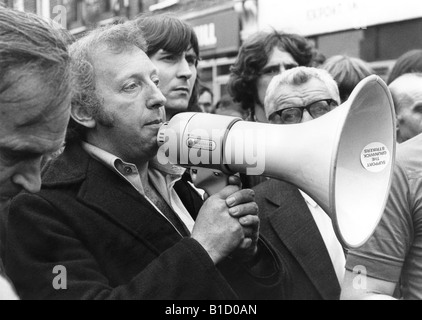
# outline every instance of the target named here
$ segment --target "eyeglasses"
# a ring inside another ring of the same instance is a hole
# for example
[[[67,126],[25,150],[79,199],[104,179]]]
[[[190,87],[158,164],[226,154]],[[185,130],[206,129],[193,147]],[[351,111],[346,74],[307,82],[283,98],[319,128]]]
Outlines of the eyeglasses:
[[[304,108],[314,118],[320,117],[333,110],[338,104],[335,100],[331,99],[325,99],[323,100],[316,101],[306,106],[300,107],[293,107],[280,110],[275,112],[271,115],[270,120],[275,123],[282,124],[293,124],[301,122],[303,115]]]

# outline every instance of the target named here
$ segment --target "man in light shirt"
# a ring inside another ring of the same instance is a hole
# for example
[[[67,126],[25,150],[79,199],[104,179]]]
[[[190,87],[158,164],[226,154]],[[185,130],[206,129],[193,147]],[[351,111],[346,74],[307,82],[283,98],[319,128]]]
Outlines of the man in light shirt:
[[[11,199],[23,189],[32,193],[40,191],[40,170],[42,157],[59,149],[64,142],[66,126],[69,120],[70,108],[71,84],[70,57],[67,50],[67,41],[64,37],[65,31],[57,30],[36,15],[5,8],[0,5],[0,183],[1,247],[3,253],[6,235],[9,231],[6,226],[8,206]],[[0,299],[17,299],[17,295],[6,280],[1,277],[4,272],[0,261]],[[23,233],[16,236],[27,236]]]
[[[340,293],[340,286],[344,273],[345,257],[343,249],[334,232],[331,220],[327,214],[319,207],[311,197],[292,185],[275,179],[271,179],[255,187],[256,201],[260,209],[261,225],[261,232],[263,236],[267,237],[278,250],[290,274],[291,281],[290,290],[287,295],[287,299],[339,299]],[[339,105],[340,101],[337,85],[330,75],[324,70],[308,67],[296,67],[274,77],[267,90],[265,101],[265,112],[270,123],[282,125],[293,125],[313,120],[326,114]],[[311,132],[303,133],[312,135]]]
[[[391,300],[395,299],[412,300],[422,300],[422,185],[422,172],[421,168],[422,150],[422,133],[399,144],[397,148],[395,168],[388,200],[382,217],[373,234],[362,246],[348,252],[345,277],[342,286],[341,300]]]

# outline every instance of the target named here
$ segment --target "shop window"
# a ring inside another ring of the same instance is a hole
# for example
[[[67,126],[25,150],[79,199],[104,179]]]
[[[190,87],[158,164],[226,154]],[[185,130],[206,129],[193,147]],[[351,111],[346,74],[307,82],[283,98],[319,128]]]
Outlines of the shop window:
[[[82,1],[74,0],[64,0],[62,4],[66,7],[67,17],[67,25],[68,29],[71,29],[83,26],[82,11],[82,5],[83,5]]]
[[[13,8],[16,10],[23,11],[25,10],[25,7],[24,0],[14,0],[13,4]]]
[[[221,65],[217,66],[217,74],[218,76],[230,74],[230,69],[231,65],[229,64],[224,64],[226,65]]]

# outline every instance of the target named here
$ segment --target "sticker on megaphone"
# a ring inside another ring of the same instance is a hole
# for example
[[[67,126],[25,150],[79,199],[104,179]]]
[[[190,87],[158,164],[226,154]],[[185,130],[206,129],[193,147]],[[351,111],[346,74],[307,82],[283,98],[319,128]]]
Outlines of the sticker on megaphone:
[[[361,153],[361,163],[363,167],[367,170],[371,172],[377,173],[382,171],[388,166],[390,159],[390,153],[387,147],[383,143],[377,142],[373,142],[364,147]]]

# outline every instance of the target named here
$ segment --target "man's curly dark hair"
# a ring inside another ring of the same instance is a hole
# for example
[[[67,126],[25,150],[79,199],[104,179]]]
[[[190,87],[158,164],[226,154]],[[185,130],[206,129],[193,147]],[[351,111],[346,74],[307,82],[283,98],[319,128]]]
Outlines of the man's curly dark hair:
[[[253,110],[255,103],[258,103],[257,81],[263,68],[268,62],[269,57],[275,47],[283,51],[290,53],[299,66],[309,66],[314,58],[316,52],[312,43],[300,35],[284,33],[273,30],[269,32],[265,31],[258,32],[244,42],[240,49],[236,60],[234,64],[231,68],[231,73],[228,85],[229,92],[235,101],[241,103],[244,110]]]

